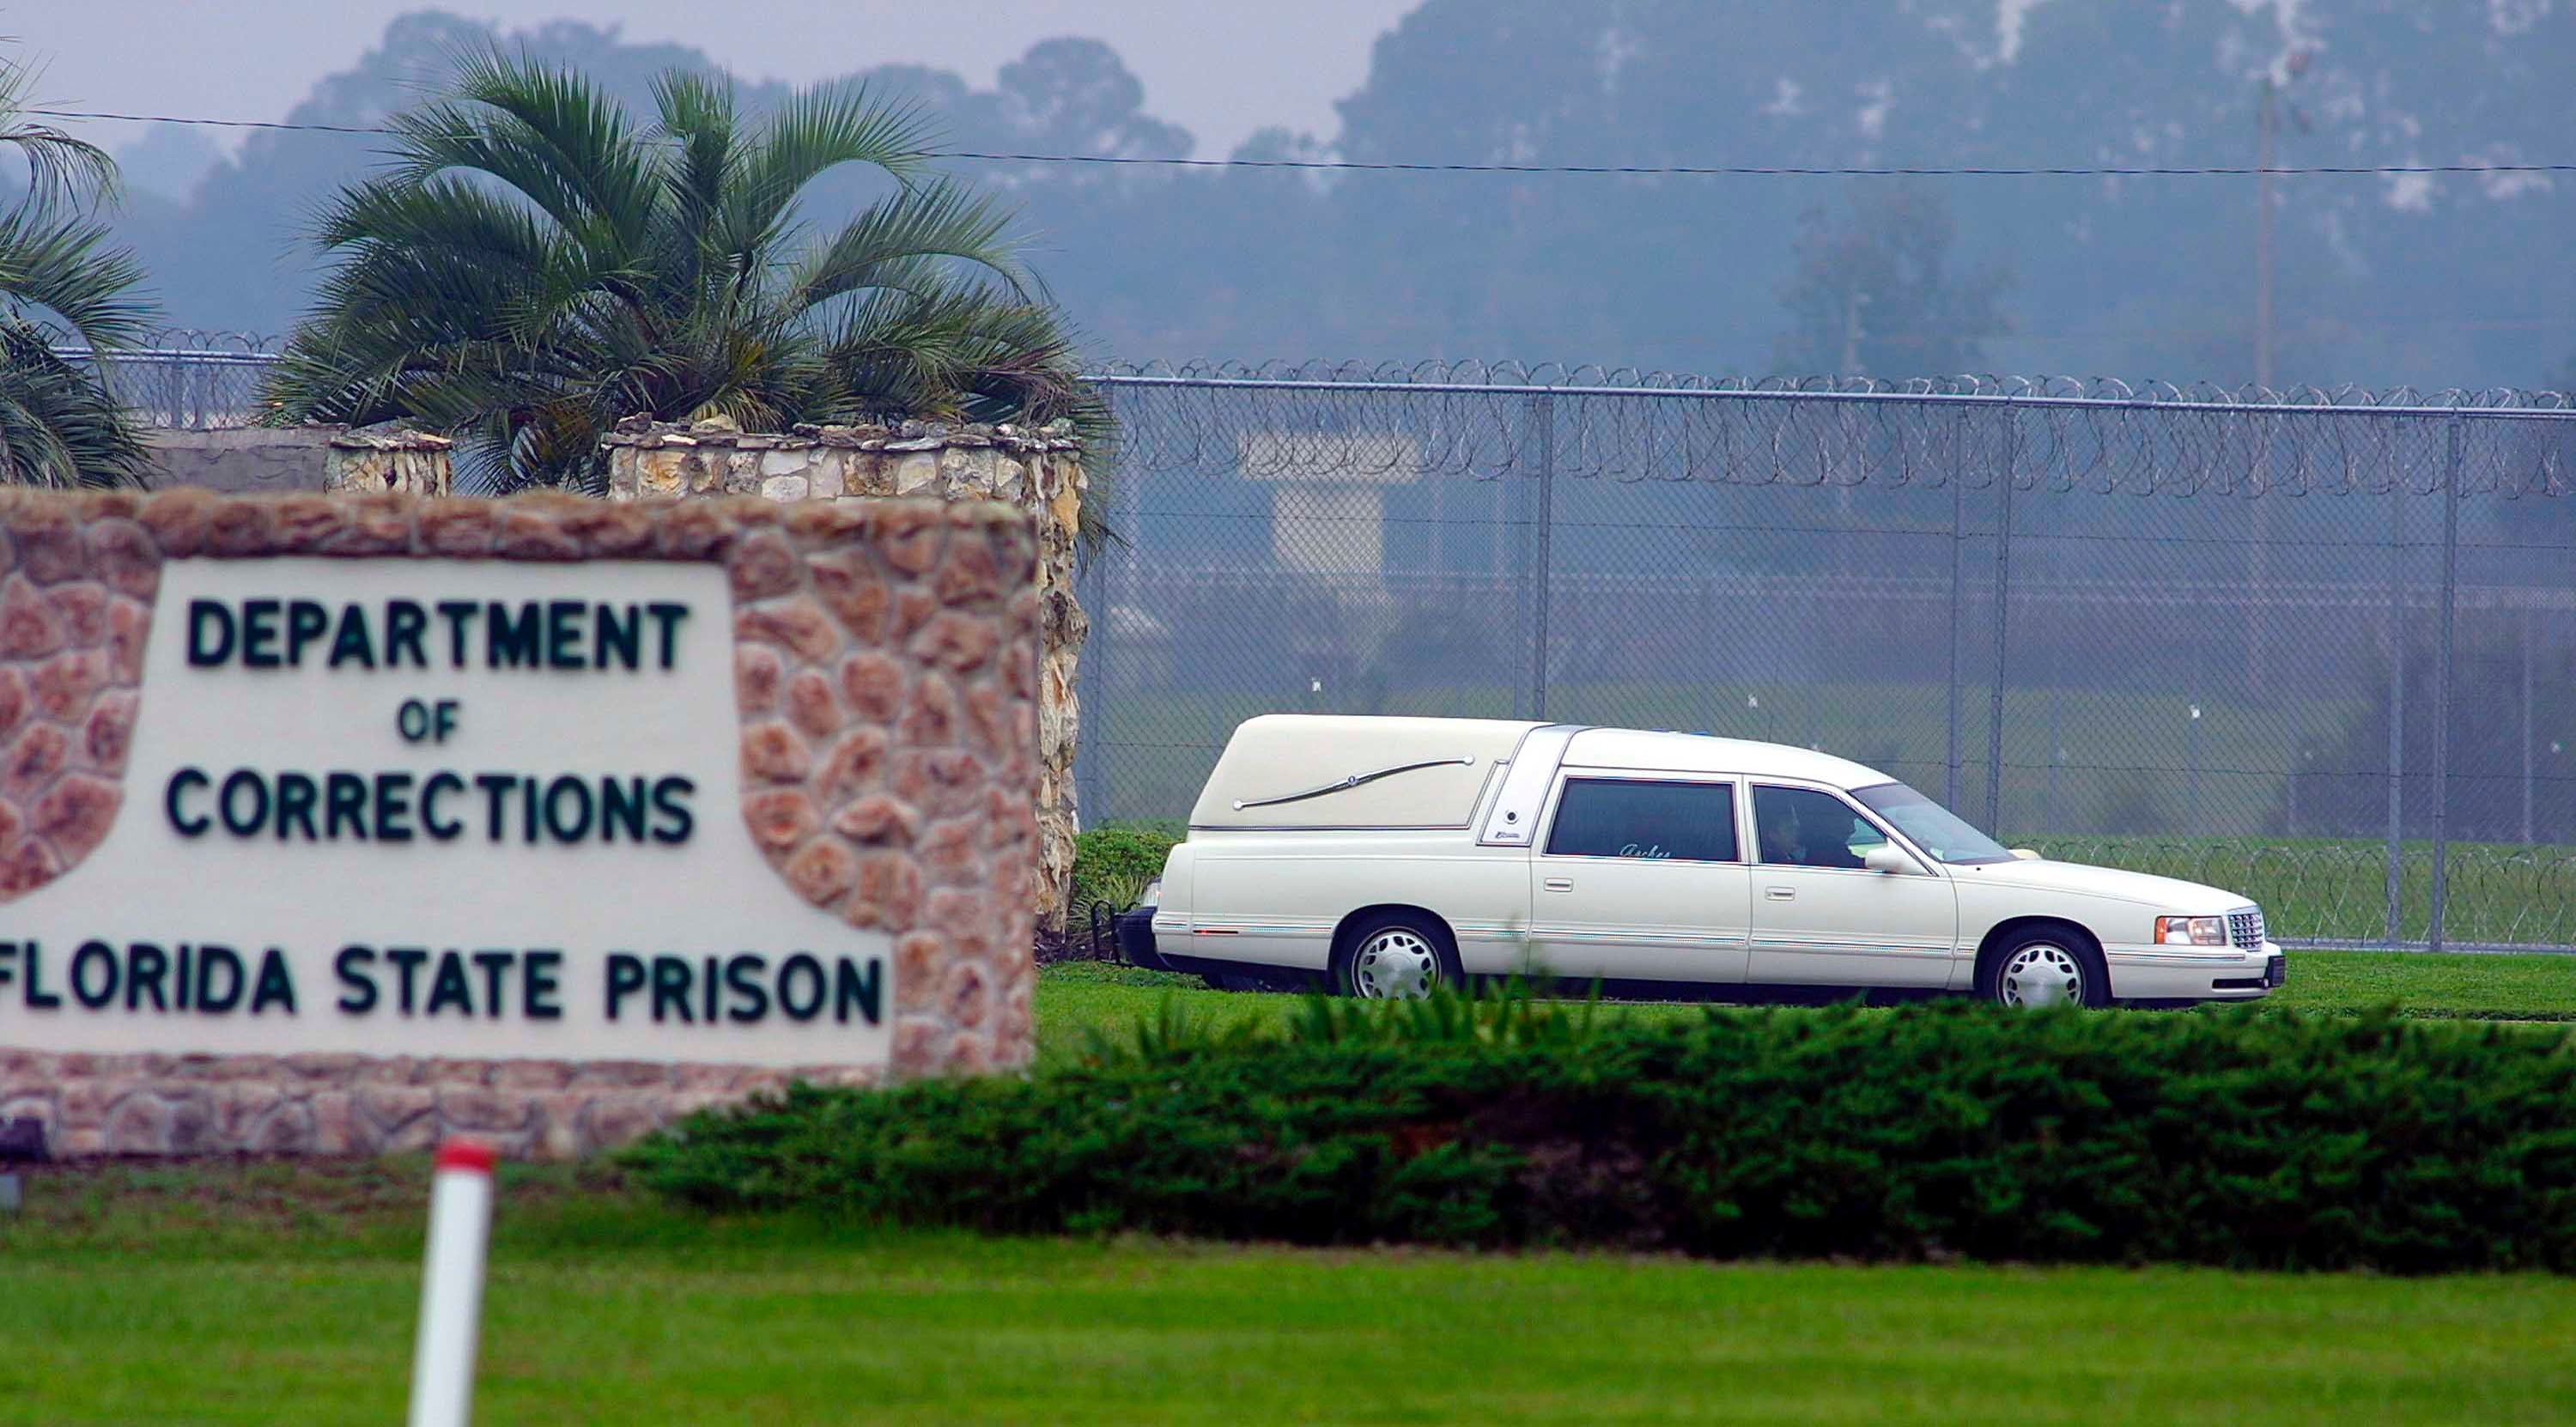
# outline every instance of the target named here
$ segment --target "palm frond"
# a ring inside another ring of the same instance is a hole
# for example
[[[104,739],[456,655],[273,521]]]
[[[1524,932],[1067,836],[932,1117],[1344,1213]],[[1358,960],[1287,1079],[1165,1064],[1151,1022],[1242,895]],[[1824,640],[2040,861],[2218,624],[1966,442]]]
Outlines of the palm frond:
[[[271,421],[408,419],[457,435],[460,473],[499,490],[535,483],[598,487],[604,467],[598,440],[619,419],[724,412],[746,430],[887,416],[1046,423],[1065,417],[1106,430],[1106,405],[1079,381],[1071,338],[1018,255],[1009,210],[953,180],[922,181],[927,132],[917,112],[850,90],[811,90],[751,124],[725,81],[672,72],[655,84],[655,122],[642,128],[580,76],[489,53],[465,65],[454,91],[398,121],[396,165],[340,194],[315,233],[335,263],[267,385]],[[808,243],[798,205],[816,177],[847,163],[873,165],[898,181],[895,191]]]
[[[909,190],[932,155],[930,125],[916,104],[877,102],[864,87],[820,88],[793,95],[771,113],[743,158],[740,174],[728,191],[719,234],[724,245],[736,252],[767,248],[783,237],[798,196],[817,179],[836,168],[853,164],[877,168]]]
[[[27,115],[39,71],[23,63],[0,58],[0,145],[13,149],[28,166],[31,202],[39,205],[78,201],[93,195],[112,198],[120,188],[116,163],[104,149]]]
[[[675,245],[670,255],[682,268],[675,276],[690,287],[711,280],[739,280],[743,262],[754,255],[740,252],[716,234],[729,189],[735,184],[740,161],[735,94],[730,81],[684,71],[659,76],[654,83],[660,135],[676,152],[663,160],[663,188],[672,207],[677,231],[666,237]]]
[[[481,174],[520,193],[561,227],[589,243],[632,250],[647,239],[659,200],[659,179],[652,146],[637,134],[622,106],[572,71],[487,52],[463,60],[453,96],[394,118],[396,177],[421,180],[456,169]]]
[[[1015,300],[1029,297],[1038,284],[1020,261],[1008,231],[1012,214],[991,198],[978,195],[953,180],[944,179],[902,192],[860,214],[802,260],[789,278],[784,301],[798,312],[915,274],[925,260],[941,259],[978,268],[1001,280]]]
[[[909,288],[884,288],[847,305],[825,346],[824,361],[840,382],[838,419],[887,412],[1039,427],[1067,419],[1083,442],[1090,492],[1081,509],[1078,537],[1087,556],[1112,539],[1105,517],[1114,459],[1115,425],[1105,395],[1081,378],[1075,339],[1051,307],[1029,302],[1012,302],[973,284],[933,282]]]
[[[0,213],[0,482],[57,486],[143,484],[149,456],[134,426],[105,383],[104,372],[116,349],[131,345],[149,328],[151,307],[137,292],[142,273],[129,253],[109,246],[108,230],[82,213],[59,211],[64,204],[115,192],[116,168],[105,152],[58,129],[31,121],[25,113],[35,74],[23,64],[0,59],[0,145],[15,150],[27,165],[31,184],[19,203]],[[59,356],[53,346],[68,335],[90,348],[90,357],[77,362]]]
[[[47,314],[88,346],[103,351],[131,344],[150,328],[152,306],[135,294],[143,273],[129,252],[108,246],[110,234],[104,225],[77,215],[50,216],[39,204],[25,204],[0,214],[0,297],[22,318],[34,310]]]
[[[60,487],[145,485],[149,454],[122,410],[91,372],[55,354],[44,330],[26,322],[0,322],[0,482]]]

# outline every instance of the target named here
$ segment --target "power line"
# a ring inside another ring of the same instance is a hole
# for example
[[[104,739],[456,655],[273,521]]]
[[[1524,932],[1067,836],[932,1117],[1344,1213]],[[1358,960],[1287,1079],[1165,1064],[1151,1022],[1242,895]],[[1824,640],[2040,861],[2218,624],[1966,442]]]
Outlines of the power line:
[[[171,124],[223,128],[317,132],[359,135],[386,135],[395,132],[389,128],[308,123],[221,119],[40,108],[23,110],[28,115],[51,118]]]
[[[2490,163],[2258,166],[2121,165],[1943,166],[1664,165],[1456,163],[1298,159],[1195,158],[967,151],[943,151],[928,158],[990,162],[1177,168],[1393,173],[1438,173],[1546,176],[1721,177],[2052,177],[2107,178],[2150,177],[2541,175],[2576,174],[2576,163]],[[238,129],[385,136],[401,132],[387,127],[227,119],[38,108],[26,113],[49,118],[167,124]]]

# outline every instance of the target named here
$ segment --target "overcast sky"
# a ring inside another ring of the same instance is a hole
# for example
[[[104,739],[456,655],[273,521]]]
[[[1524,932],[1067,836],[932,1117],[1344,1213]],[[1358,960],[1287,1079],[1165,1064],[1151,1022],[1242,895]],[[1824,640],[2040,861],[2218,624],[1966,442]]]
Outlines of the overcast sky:
[[[1250,4],[1235,0],[594,0],[462,0],[450,5],[383,0],[0,0],[0,31],[46,65],[40,96],[57,107],[279,120],[319,77],[350,66],[399,13],[438,7],[514,29],[558,17],[622,26],[626,39],[692,44],[746,77],[806,82],[889,61],[913,61],[953,70],[982,85],[1035,40],[1068,35],[1100,38],[1117,50],[1145,85],[1147,110],[1193,131],[1201,155],[1221,156],[1254,130],[1274,123],[1328,137],[1338,128],[1332,105],[1364,79],[1372,41],[1419,0],[1311,0]],[[140,136],[126,126],[98,126],[91,136],[118,145]]]

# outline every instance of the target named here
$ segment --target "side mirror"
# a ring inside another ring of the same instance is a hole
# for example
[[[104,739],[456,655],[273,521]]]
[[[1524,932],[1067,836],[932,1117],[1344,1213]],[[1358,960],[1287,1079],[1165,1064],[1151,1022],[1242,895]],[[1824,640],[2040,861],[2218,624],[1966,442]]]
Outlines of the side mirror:
[[[2013,858],[2030,861],[2044,860],[2042,854],[2034,850],[2025,848],[2010,849]]]
[[[1863,862],[1866,869],[1875,873],[1890,875],[1914,875],[1920,870],[1911,858],[1891,843],[1881,843],[1868,849],[1863,855]]]

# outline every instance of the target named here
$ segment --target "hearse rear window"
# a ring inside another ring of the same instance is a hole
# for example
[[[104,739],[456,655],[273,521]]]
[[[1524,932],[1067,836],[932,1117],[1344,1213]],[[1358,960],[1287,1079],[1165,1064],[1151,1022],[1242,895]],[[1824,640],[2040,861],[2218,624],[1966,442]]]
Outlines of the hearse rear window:
[[[1545,850],[1550,855],[1665,861],[1732,862],[1739,859],[1732,784],[1616,779],[1568,779]]]

